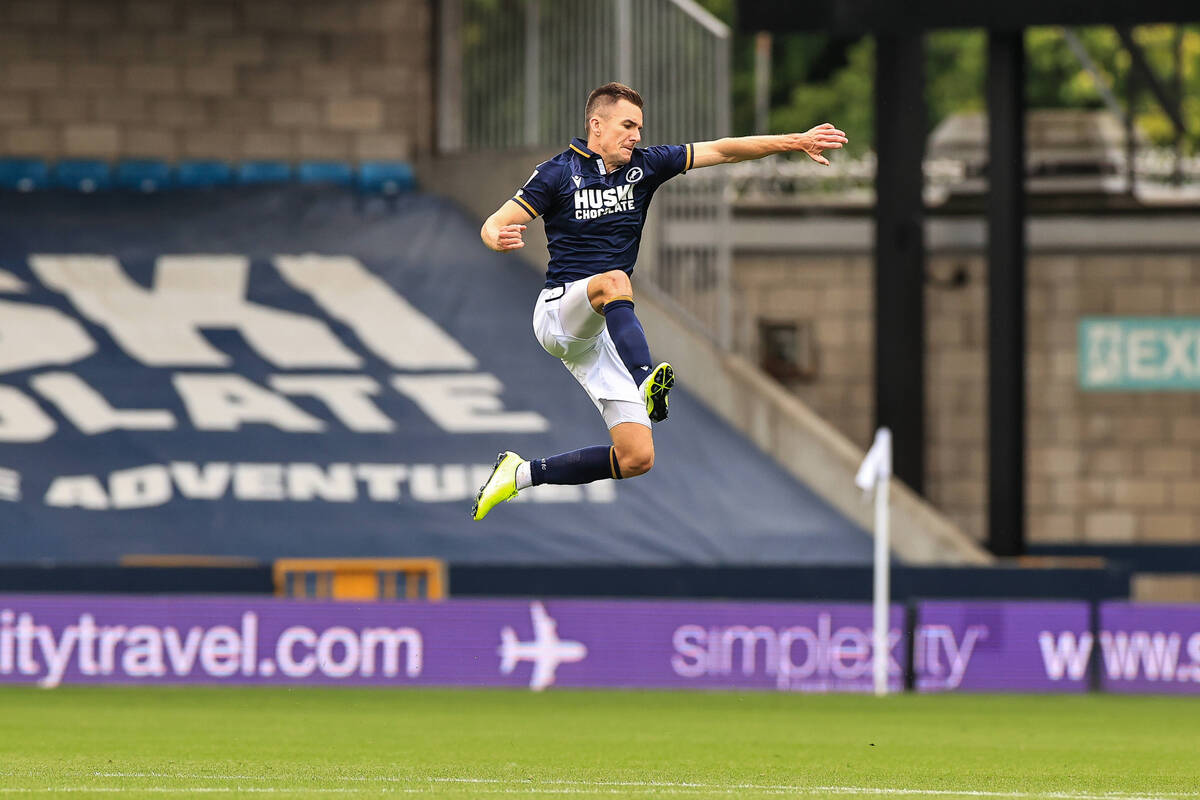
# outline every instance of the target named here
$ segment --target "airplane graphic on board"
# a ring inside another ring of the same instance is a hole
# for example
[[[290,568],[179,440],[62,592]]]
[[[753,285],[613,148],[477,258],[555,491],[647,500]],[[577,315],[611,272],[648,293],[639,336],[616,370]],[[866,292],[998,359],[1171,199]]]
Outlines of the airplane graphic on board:
[[[519,661],[530,661],[534,664],[529,688],[539,692],[554,683],[557,667],[563,663],[581,662],[587,655],[587,647],[579,641],[558,639],[557,623],[547,612],[543,604],[535,600],[530,607],[534,630],[534,641],[520,642],[513,628],[506,625],[501,632],[501,644],[497,651],[501,658],[500,670],[504,674],[511,674]]]

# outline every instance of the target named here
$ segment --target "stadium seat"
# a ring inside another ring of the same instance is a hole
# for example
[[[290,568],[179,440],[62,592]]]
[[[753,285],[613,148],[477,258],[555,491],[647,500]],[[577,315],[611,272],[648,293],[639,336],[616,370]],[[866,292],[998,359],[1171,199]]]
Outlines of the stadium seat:
[[[233,173],[229,164],[225,162],[216,160],[188,160],[179,162],[176,174],[176,184],[182,187],[201,188],[228,185],[232,182]]]
[[[242,162],[236,169],[236,179],[239,184],[258,184],[286,182],[292,178],[292,169],[289,163],[282,161],[263,160]]]
[[[353,181],[353,171],[348,163],[335,161],[306,161],[299,164],[297,172],[298,179],[302,183],[315,184],[319,183],[343,185],[350,185]]]
[[[115,176],[115,182],[118,188],[149,193],[161,190],[170,186],[171,180],[171,168],[165,161],[152,159],[131,159],[121,161],[117,166]]]
[[[108,162],[96,159],[67,159],[57,163],[53,173],[53,185],[59,188],[71,189],[86,193],[112,188],[112,171]]]
[[[49,170],[47,165],[42,159],[28,158],[2,158],[0,162],[0,188],[21,191],[30,191],[46,187],[49,182]]]
[[[392,195],[412,191],[416,189],[416,181],[411,165],[406,162],[371,161],[360,164],[358,172],[358,186],[362,191]]]

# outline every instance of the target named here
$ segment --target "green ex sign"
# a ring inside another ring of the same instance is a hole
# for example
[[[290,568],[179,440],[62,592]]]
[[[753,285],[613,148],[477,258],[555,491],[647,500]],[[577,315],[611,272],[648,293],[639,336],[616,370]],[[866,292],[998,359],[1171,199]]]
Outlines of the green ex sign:
[[[1155,318],[1151,317],[1085,317],[1079,321],[1079,377],[1081,388],[1088,390],[1200,390],[1200,317]]]

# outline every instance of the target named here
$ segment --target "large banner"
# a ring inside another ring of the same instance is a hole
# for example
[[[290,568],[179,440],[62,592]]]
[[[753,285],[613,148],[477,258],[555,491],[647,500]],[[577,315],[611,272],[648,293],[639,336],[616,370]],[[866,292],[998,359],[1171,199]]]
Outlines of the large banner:
[[[0,539],[5,560],[110,561],[131,553],[239,556],[439,556],[460,563],[869,563],[869,536],[794,480],[690,396],[682,373],[669,420],[655,427],[656,467],[637,480],[535,488],[496,510],[481,525],[470,522],[471,501],[499,452],[510,449],[533,459],[610,441],[598,412],[562,364],[542,351],[531,331],[531,312],[543,279],[514,256],[491,253],[478,240],[478,222],[437,198],[418,196],[366,203],[351,192],[295,187],[137,195],[0,194]],[[672,342],[651,342],[655,355],[669,360]]]
[[[1101,668],[1101,685],[1107,691],[1125,693],[1145,693],[1200,694],[1200,606],[1120,603],[1101,604],[1099,637]]]
[[[551,686],[734,689],[789,691],[870,691],[872,687],[872,612],[868,605],[668,602],[501,601],[358,604],[283,600],[0,595],[0,681],[56,686],[73,683],[148,683],[505,686],[542,690]],[[891,689],[900,689],[904,661],[903,608],[894,607],[888,636]]]
[[[932,692],[953,690],[1082,692],[1089,688],[1089,664],[1092,635],[1090,631],[1090,607],[1088,603],[927,601],[918,604],[913,650],[915,687],[920,691]]]

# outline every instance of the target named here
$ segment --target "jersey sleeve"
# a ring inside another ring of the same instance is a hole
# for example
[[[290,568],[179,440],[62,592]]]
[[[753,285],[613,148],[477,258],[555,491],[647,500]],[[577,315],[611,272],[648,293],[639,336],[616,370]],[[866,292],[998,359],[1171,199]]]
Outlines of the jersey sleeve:
[[[648,172],[652,175],[656,183],[661,183],[677,175],[685,173],[692,168],[694,161],[694,145],[689,143],[684,145],[657,145],[645,148],[643,153]]]
[[[544,215],[555,207],[559,199],[559,171],[552,162],[544,162],[537,167],[527,181],[514,195],[512,199],[534,217]]]

